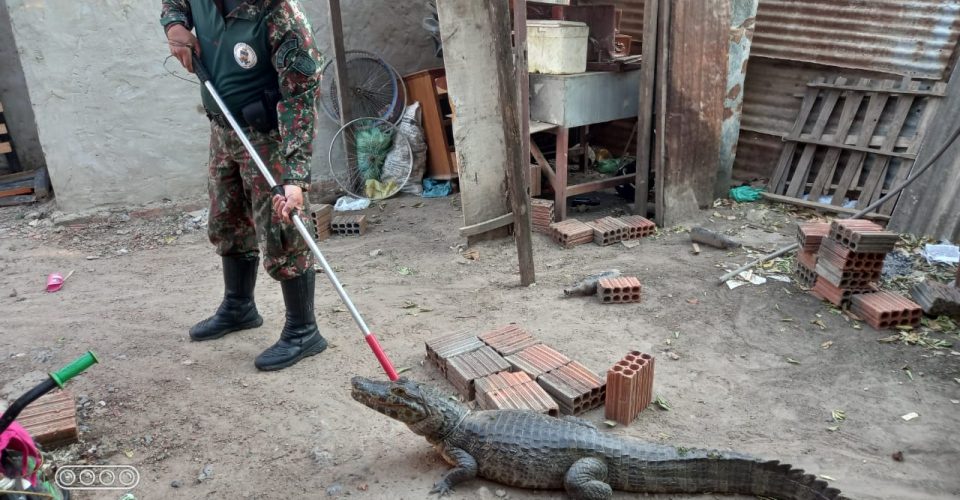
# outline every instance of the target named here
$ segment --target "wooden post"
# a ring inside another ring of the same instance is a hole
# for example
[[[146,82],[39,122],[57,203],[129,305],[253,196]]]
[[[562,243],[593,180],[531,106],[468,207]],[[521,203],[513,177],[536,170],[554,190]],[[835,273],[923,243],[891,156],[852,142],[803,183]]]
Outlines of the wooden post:
[[[349,93],[349,82],[347,74],[343,36],[342,18],[340,0],[328,0],[331,43],[331,48],[333,52],[335,70],[336,86],[338,95],[341,123],[341,127],[351,120],[351,106]]]
[[[512,212],[520,262],[521,282],[526,285],[533,283],[534,277],[529,199],[526,174],[530,161],[529,154],[524,158],[524,144],[530,137],[522,135],[516,72],[511,35],[509,0],[445,0],[437,4],[443,40],[448,94],[457,113],[453,124],[455,143],[460,166],[461,202],[466,228],[493,227],[484,224]],[[468,237],[468,243],[508,235],[507,227]]]
[[[637,138],[636,168],[634,214],[646,217],[649,187],[648,183],[651,161],[655,96],[656,92],[658,23],[659,7],[660,0],[646,0],[644,8],[644,22],[642,48],[642,61]]]
[[[514,215],[515,239],[517,248],[522,287],[535,283],[535,272],[533,259],[530,199],[531,172],[530,165],[530,147],[529,74],[527,56],[527,12],[526,0],[517,0],[514,4],[514,72],[516,84],[516,120],[519,131],[517,159],[512,168],[508,168],[508,182],[510,183],[511,203]],[[509,140],[511,136],[509,111],[505,110],[505,135],[508,140],[507,147],[509,152],[511,146]]]

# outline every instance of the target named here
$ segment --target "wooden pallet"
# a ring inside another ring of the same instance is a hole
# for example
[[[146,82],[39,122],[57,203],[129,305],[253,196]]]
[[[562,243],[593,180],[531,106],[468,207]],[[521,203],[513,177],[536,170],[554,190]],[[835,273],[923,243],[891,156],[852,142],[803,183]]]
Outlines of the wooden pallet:
[[[13,152],[13,148],[10,136],[9,136],[3,111],[2,103],[0,103],[0,154],[10,154]]]
[[[769,186],[770,193],[792,199],[816,202],[823,196],[830,196],[830,205],[841,207],[849,200],[855,200],[857,209],[865,208],[905,180],[912,169],[925,133],[946,91],[946,83],[926,84],[922,81],[905,78],[901,81],[860,79],[854,83],[843,77],[827,78],[821,77],[809,83],[793,128],[783,138],[785,144]],[[881,206],[878,213],[888,215],[893,212],[897,197]]]

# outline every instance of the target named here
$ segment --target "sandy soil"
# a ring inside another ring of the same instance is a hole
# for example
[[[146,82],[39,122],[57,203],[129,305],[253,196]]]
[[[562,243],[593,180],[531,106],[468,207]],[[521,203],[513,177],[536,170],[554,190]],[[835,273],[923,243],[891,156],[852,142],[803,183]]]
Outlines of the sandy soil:
[[[775,282],[732,290],[712,284],[724,266],[746,262],[745,249],[729,252],[706,248],[699,256],[692,255],[686,234],[668,232],[635,248],[584,246],[562,251],[541,234],[534,237],[538,284],[529,288],[518,288],[517,263],[512,240],[477,245],[480,260],[471,262],[458,254],[460,217],[455,198],[436,200],[400,198],[368,211],[380,221],[362,238],[334,238],[321,245],[397,366],[408,368],[407,376],[452,390],[424,360],[423,340],[455,330],[482,331],[516,321],[553,346],[600,372],[630,349],[658,355],[656,389],[672,406],[671,412],[651,407],[632,425],[608,431],[681,446],[732,449],[781,460],[828,478],[853,499],[945,499],[960,496],[958,414],[960,354],[876,341],[891,333],[852,328],[852,322],[790,284]],[[81,402],[82,443],[68,450],[70,460],[132,464],[142,473],[137,499],[250,498],[423,498],[446,467],[426,442],[403,427],[357,404],[350,398],[348,380],[353,375],[380,376],[378,365],[326,282],[318,280],[317,309],[321,328],[332,344],[328,352],[279,373],[257,373],[252,358],[276,339],[283,317],[280,289],[261,271],[257,300],[265,321],[264,327],[205,344],[190,343],[185,331],[217,306],[221,290],[219,260],[189,215],[142,219],[114,213],[100,222],[29,226],[23,208],[0,211],[0,385],[6,398],[87,349],[95,350],[102,362],[70,385]],[[591,299],[562,299],[561,289],[588,273],[612,268],[639,276],[646,289],[642,305],[604,306]],[[763,224],[779,223],[780,233],[747,226],[746,207],[705,211],[701,223],[736,231],[748,245],[769,250],[791,238],[790,218],[772,211]],[[561,498],[560,493],[522,491],[479,480],[460,486],[453,498]],[[42,292],[47,273],[76,271],[59,294]],[[833,422],[831,411],[845,410],[846,421]],[[209,465],[213,476],[199,483],[198,474]],[[917,411],[921,417],[906,423],[900,415]],[[584,417],[602,423],[602,409]],[[903,463],[890,459],[897,450],[904,452]]]

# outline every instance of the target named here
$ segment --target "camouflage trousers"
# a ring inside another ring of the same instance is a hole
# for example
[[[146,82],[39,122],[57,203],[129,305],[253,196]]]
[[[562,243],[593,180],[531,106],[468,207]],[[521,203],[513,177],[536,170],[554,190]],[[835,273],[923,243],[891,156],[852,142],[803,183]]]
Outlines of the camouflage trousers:
[[[263,265],[273,279],[281,281],[297,277],[313,267],[313,255],[293,224],[285,224],[273,209],[269,185],[233,130],[211,123],[210,155],[208,178],[210,204],[208,235],[220,256],[255,257],[264,252]],[[278,182],[282,175],[282,161],[279,132],[263,133],[248,129],[247,136]],[[303,221],[311,231],[309,217]],[[303,202],[308,205],[306,192]]]

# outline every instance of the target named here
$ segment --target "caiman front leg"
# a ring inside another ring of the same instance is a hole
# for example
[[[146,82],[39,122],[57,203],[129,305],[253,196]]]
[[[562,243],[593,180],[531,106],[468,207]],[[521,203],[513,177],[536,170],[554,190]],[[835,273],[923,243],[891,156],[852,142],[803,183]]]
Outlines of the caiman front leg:
[[[462,449],[446,445],[441,445],[440,452],[444,459],[454,467],[445,473],[439,482],[435,484],[431,492],[442,496],[448,495],[452,491],[454,487],[460,483],[476,478],[478,470],[478,465],[476,459],[466,451]]]
[[[608,472],[606,463],[596,458],[584,458],[575,462],[568,470],[564,479],[565,490],[575,500],[608,500],[612,498],[612,488],[606,483]]]

